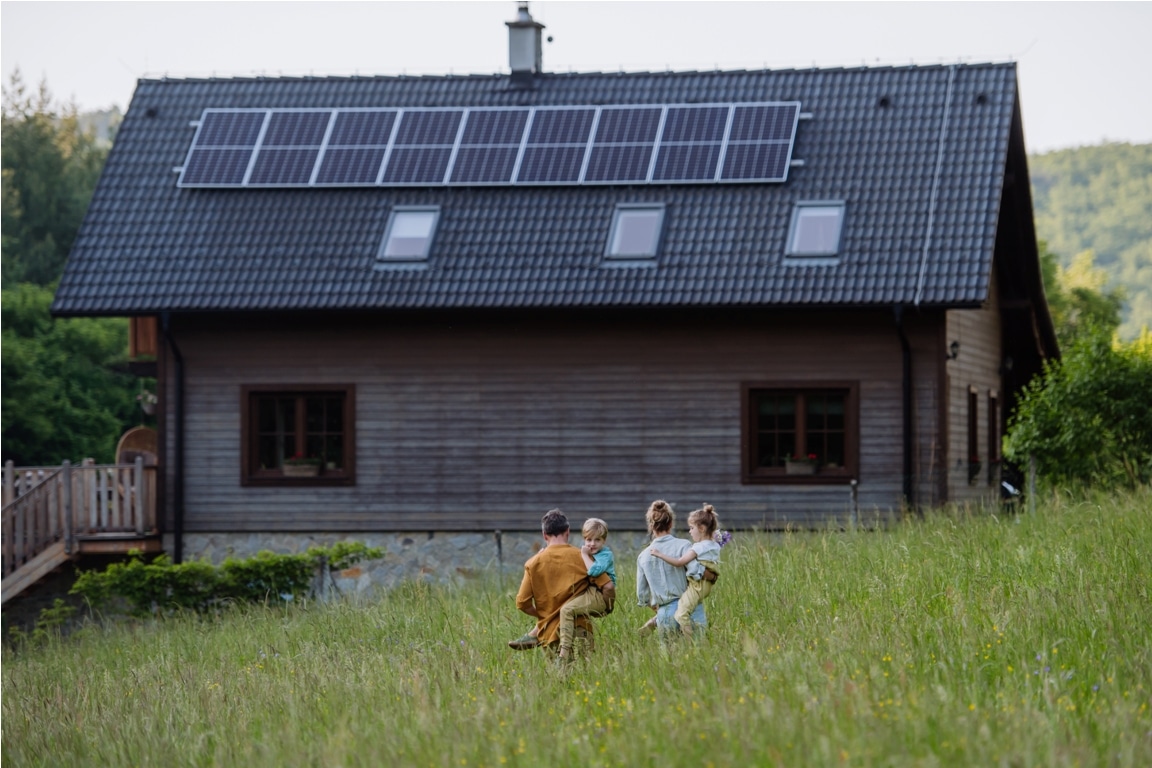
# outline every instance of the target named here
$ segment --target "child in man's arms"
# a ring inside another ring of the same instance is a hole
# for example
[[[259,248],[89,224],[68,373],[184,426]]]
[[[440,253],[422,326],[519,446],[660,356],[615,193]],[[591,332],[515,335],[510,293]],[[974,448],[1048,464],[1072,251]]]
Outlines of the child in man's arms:
[[[581,555],[588,569],[589,577],[594,578],[606,572],[614,586],[617,582],[613,554],[606,544],[608,529],[604,520],[597,518],[588,518],[582,528],[583,544],[581,548]],[[602,616],[612,612],[613,606],[596,587],[592,586],[588,591],[566,602],[560,612],[561,657],[570,656],[574,634],[575,616],[580,615]],[[537,628],[533,627],[530,632],[508,644],[512,649],[525,650],[538,646]]]

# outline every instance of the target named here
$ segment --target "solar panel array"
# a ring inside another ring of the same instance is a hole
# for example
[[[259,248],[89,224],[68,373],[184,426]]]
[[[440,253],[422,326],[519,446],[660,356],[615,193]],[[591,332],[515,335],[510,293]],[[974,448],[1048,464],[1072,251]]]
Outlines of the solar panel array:
[[[179,187],[211,188],[258,187],[437,186],[744,183],[783,182],[787,177],[801,104],[797,102],[763,102],[759,103],[493,108],[267,109],[205,109],[177,183]]]

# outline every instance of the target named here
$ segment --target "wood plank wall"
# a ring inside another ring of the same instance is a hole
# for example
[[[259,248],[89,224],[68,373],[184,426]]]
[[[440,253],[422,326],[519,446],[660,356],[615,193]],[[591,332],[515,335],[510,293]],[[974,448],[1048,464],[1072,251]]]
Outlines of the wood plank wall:
[[[997,298],[999,294],[994,271],[988,296],[995,297],[982,308],[967,310],[949,310],[946,314],[946,345],[955,340],[961,343],[957,359],[947,361],[947,405],[948,433],[947,486],[949,500],[957,502],[975,502],[999,498],[999,472],[995,471],[990,484],[988,470],[988,392],[996,392],[1002,405],[1005,401],[999,370],[1003,354],[1000,334],[1001,320]],[[977,429],[976,451],[981,461],[981,470],[971,483],[968,476],[968,395],[970,387],[975,387],[977,408],[975,421]],[[1001,434],[1005,414],[1001,413]]]
[[[853,313],[652,313],[626,323],[593,317],[476,320],[350,319],[344,322],[181,320],[176,330],[186,367],[186,532],[247,531],[533,530],[544,511],[558,505],[576,519],[596,515],[622,531],[643,528],[643,512],[654,498],[669,499],[683,516],[706,500],[716,506],[725,527],[819,526],[827,518],[845,519],[851,504],[849,486],[742,485],[741,480],[740,384],[746,381],[856,380],[860,382],[860,511],[884,515],[901,504],[901,355],[891,311]],[[243,488],[240,481],[240,386],[278,382],[356,384],[357,481],[355,487]],[[914,352],[918,472],[932,461],[938,413],[942,313],[924,313],[906,321]],[[918,485],[924,501],[931,501],[932,483],[922,476]],[[174,422],[171,378],[165,403],[168,424]],[[172,473],[168,471],[168,529],[172,522]],[[174,455],[169,431],[165,455]]]

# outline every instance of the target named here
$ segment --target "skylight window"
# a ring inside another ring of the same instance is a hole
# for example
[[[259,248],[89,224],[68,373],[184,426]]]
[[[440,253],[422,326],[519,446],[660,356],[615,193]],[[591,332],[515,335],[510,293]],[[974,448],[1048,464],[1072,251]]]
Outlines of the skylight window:
[[[839,251],[845,208],[844,201],[832,201],[828,202],[798,202],[793,211],[785,255],[789,257],[829,257],[838,255]]]
[[[439,216],[439,207],[395,207],[392,212],[384,239],[379,252],[379,259],[391,261],[410,261],[427,259]]]
[[[662,229],[665,208],[663,204],[621,204],[616,207],[606,252],[607,257],[626,259],[640,259],[651,258],[657,255]]]

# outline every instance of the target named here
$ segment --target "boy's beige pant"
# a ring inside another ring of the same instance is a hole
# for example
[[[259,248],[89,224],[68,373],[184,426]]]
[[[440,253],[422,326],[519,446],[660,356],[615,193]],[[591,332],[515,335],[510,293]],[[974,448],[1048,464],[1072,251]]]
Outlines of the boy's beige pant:
[[[575,620],[577,616],[602,615],[607,612],[607,604],[600,590],[595,587],[591,587],[585,592],[567,601],[560,610],[560,623],[559,630],[561,651],[567,650],[571,652],[574,643],[575,631]]]
[[[703,579],[697,581],[689,579],[687,588],[680,598],[674,617],[684,634],[691,635],[693,631],[691,615],[698,605],[710,594],[713,584]]]

